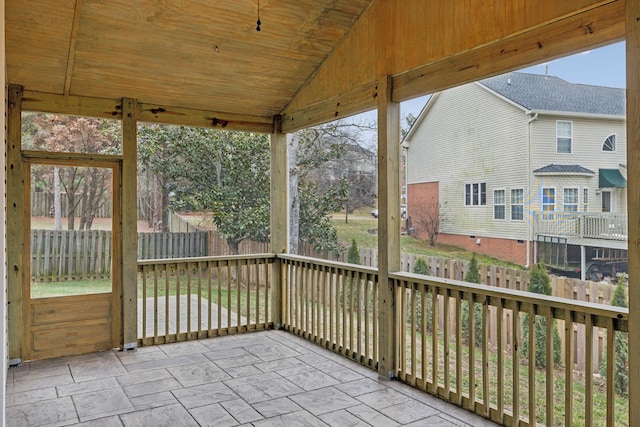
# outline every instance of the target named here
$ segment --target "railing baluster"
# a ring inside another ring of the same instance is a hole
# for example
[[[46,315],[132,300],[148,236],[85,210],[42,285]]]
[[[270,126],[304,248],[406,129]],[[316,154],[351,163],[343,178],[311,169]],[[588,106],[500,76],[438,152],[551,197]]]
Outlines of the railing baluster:
[[[442,329],[444,358],[443,362],[444,380],[444,391],[445,399],[449,401],[451,398],[450,394],[451,390],[450,356],[450,292],[448,289],[444,289],[443,304],[443,327]],[[438,332],[440,328],[433,328],[433,335],[435,339],[439,336]]]
[[[546,363],[547,368],[546,373],[546,421],[547,425],[553,425],[554,415],[554,363],[555,365],[554,356],[554,341],[555,337],[554,332],[554,321],[551,309],[549,309],[546,315]]]
[[[232,324],[232,304],[231,285],[232,275],[231,260],[226,261],[227,271],[226,283],[227,287],[227,329],[229,332]]]
[[[586,350],[585,359],[585,421],[587,426],[593,425],[593,353],[593,329],[592,316],[588,313],[585,318],[585,328],[586,332],[585,341],[585,352]]]
[[[406,299],[407,287],[407,281],[401,281],[399,290],[399,305],[400,321],[398,327],[400,335],[400,346],[398,350],[399,356],[400,377],[402,381],[406,382],[407,361],[406,348],[407,350],[406,335],[407,313],[407,303]]]
[[[318,271],[315,267],[309,266],[310,271],[309,276],[310,276],[311,296],[311,303],[310,330],[311,334],[310,338],[312,339],[314,343],[317,343],[318,338],[319,334],[318,327],[318,323],[316,320],[317,309],[316,311],[317,297],[318,297],[317,292],[318,281],[317,275]]]
[[[142,335],[143,343],[146,338],[147,320],[146,304],[147,282],[147,271],[143,266],[142,273]]]
[[[181,273],[180,268],[181,264],[176,264],[176,322],[176,341],[180,341],[180,289],[181,285],[180,280]]]
[[[613,321],[613,319],[609,319],[606,332],[607,336],[607,343],[606,360],[607,364],[606,369],[606,383],[607,387],[606,392],[606,423],[607,427],[614,425],[615,413],[614,409],[615,401],[615,331]]]
[[[158,318],[159,314],[158,303],[159,303],[158,298],[158,291],[159,285],[158,280],[158,266],[154,264],[153,268],[154,280],[154,332],[153,343],[158,345],[158,322],[159,322]],[[143,289],[145,286],[143,283]],[[144,326],[143,329],[144,331]]]
[[[504,423],[504,404],[505,382],[505,367],[504,342],[505,338],[504,333],[504,299],[499,298],[496,312],[497,326],[497,414],[498,418],[496,421],[502,424]]]
[[[438,361],[439,355],[439,333],[438,335],[439,327],[439,305],[437,295],[438,288],[432,285],[431,290],[432,318],[433,335],[432,342],[432,386],[431,393],[438,396],[439,372],[439,365]]]
[[[337,315],[337,311],[335,302],[336,294],[334,285],[336,284],[336,273],[334,268],[330,268],[328,281],[329,291],[329,344],[332,349],[336,341],[336,335],[334,335],[334,328],[337,323],[333,320]]]
[[[191,280],[190,263],[185,264],[185,271],[187,278],[187,289],[185,297],[186,299],[187,312],[186,323],[186,338],[188,341],[191,330]]]
[[[373,316],[372,320],[373,324],[373,367],[377,369],[378,355],[378,304],[379,286],[379,282],[374,281],[373,284],[372,294],[373,304]]]
[[[489,417],[490,413],[489,384],[489,358],[488,354],[489,340],[489,315],[488,304],[485,297],[485,301],[482,307],[482,366],[483,388],[483,393],[484,413],[485,417]]]
[[[248,260],[244,262],[245,278],[246,285],[245,286],[246,292],[245,290],[246,298],[246,319],[247,331],[249,326],[251,323],[251,280],[252,276],[251,274],[252,270],[251,267],[251,263]]]
[[[410,289],[411,294],[410,303],[410,310],[411,322],[410,326],[411,330],[411,371],[410,384],[414,386],[416,385],[416,355],[417,351],[416,340],[416,296],[417,292],[412,285]]]
[[[426,299],[426,285],[420,284],[419,286],[420,290],[421,306],[420,304],[421,330],[422,334],[421,341],[421,381],[420,385],[423,390],[427,390],[428,381],[427,380],[428,369],[427,350],[427,322],[426,309],[428,303]],[[437,339],[437,332],[436,328],[432,328],[432,331],[431,335],[432,339]]]
[[[536,394],[535,390],[536,352],[536,344],[535,340],[536,332],[535,324],[536,318],[534,305],[530,303],[528,313],[528,331],[529,329],[528,343],[528,396],[529,425],[536,425]]]
[[[196,338],[200,337],[200,332],[202,329],[202,263],[197,261],[197,291],[198,295],[197,300],[198,304],[197,315],[198,320]]]
[[[519,409],[520,403],[520,344],[520,305],[518,301],[513,301],[512,308],[512,401],[513,425],[519,425],[520,415]]]
[[[235,309],[236,313],[236,322],[237,330],[240,331],[241,321],[241,289],[242,285],[243,275],[242,263],[237,259],[234,264],[235,264],[236,276],[236,281],[235,285],[236,289],[236,305]]]
[[[565,425],[572,425],[572,421],[573,417],[572,413],[573,391],[573,339],[574,333],[572,312],[568,308],[565,312]]]
[[[370,363],[370,340],[369,336],[370,326],[370,322],[369,318],[370,314],[369,302],[370,282],[370,275],[366,273],[364,281],[364,298],[363,296],[365,310],[364,317],[364,338],[365,344],[364,361],[368,366]]]
[[[476,342],[475,319],[475,311],[474,294],[470,292],[467,300],[468,304],[468,321],[469,341],[468,345],[469,351],[469,364],[468,368],[469,376],[469,402],[468,409],[475,413],[476,404],[475,383],[475,348]]]
[[[340,270],[341,284],[342,312],[342,354],[347,354],[347,321],[346,317],[347,309],[347,281],[346,272],[342,269]]]
[[[456,350],[456,382],[457,404],[459,407],[463,407],[462,372],[462,308],[463,294],[461,291],[457,291],[456,300]]]
[[[211,337],[212,325],[212,302],[213,298],[212,289],[212,283],[213,267],[211,262],[207,260],[206,264],[207,280],[207,337]]]
[[[165,337],[169,337],[170,331],[169,325],[170,317],[169,313],[170,299],[170,278],[169,265],[168,263],[164,265],[165,269],[164,268],[165,282],[165,303],[164,308],[165,308],[164,312],[165,324]]]

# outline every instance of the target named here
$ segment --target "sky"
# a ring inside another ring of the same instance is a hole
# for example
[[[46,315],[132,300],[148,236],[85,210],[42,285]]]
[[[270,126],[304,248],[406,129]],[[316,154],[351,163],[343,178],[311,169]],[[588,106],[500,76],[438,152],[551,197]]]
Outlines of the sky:
[[[561,58],[523,69],[518,71],[535,74],[547,74],[558,77],[572,83],[577,83],[622,88],[626,88],[625,51],[625,42],[620,42],[608,46]],[[428,99],[428,96],[401,103],[401,113],[402,117],[410,113],[417,116]]]

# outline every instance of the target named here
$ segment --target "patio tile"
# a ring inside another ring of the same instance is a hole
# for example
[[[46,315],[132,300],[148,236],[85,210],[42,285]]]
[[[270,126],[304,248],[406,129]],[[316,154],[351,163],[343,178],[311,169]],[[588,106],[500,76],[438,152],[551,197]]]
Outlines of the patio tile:
[[[112,416],[89,421],[75,424],[69,427],[123,427],[123,424],[118,416]]]
[[[381,413],[394,420],[402,424],[405,424],[417,421],[437,414],[438,411],[427,405],[419,402],[412,399],[408,401],[389,406],[380,410]]]
[[[24,426],[35,427],[47,425],[68,425],[78,421],[78,417],[70,396],[61,398],[8,407],[6,409],[6,426]]]
[[[55,387],[48,387],[44,388],[26,391],[18,393],[6,394],[6,407],[20,405],[45,400],[55,399],[59,397],[56,391]]]
[[[45,366],[40,368],[25,366],[24,369],[16,369],[13,374],[15,383],[26,381],[30,381],[69,374],[69,367],[66,365],[56,365],[51,367]]]
[[[257,421],[263,419],[263,416],[259,413],[251,406],[242,399],[236,399],[238,400],[233,400],[221,402],[221,406],[240,423],[247,423]]]
[[[301,410],[302,408],[288,398],[284,397],[263,402],[259,402],[252,405],[254,409],[255,409],[266,418],[269,418],[278,416]]]
[[[125,394],[120,388],[99,391],[72,396],[80,421],[87,421],[112,415],[120,414],[133,411],[135,409]]]
[[[263,373],[253,365],[243,365],[245,366],[231,367],[224,369],[224,370],[230,377],[235,378],[241,378],[258,374]]]
[[[80,382],[97,379],[126,374],[126,370],[117,357],[111,353],[111,357],[101,358],[98,360],[94,360],[85,362],[73,363],[68,366],[76,382]]]
[[[142,395],[137,397],[131,397],[130,400],[136,410],[143,410],[148,409],[175,404],[179,403],[175,396],[169,391],[162,392]]]
[[[264,372],[269,372],[292,368],[306,366],[310,366],[294,357],[290,357],[266,362],[256,363],[254,366]]]
[[[340,410],[331,413],[319,416],[318,418],[326,423],[331,426],[352,427],[369,427],[369,424],[367,423],[345,410]]]
[[[438,415],[437,415],[411,423],[404,425],[412,427],[421,427],[427,425],[431,427],[468,427],[468,425],[459,421],[453,421],[445,419]]]
[[[172,393],[185,408],[189,409],[229,400],[237,399],[238,395],[236,394],[228,387],[223,383],[220,382],[216,383],[212,383],[175,390]]]
[[[196,408],[189,411],[192,416],[197,422],[199,426],[205,427],[226,427],[237,426],[238,422],[219,404],[213,404]]]
[[[119,383],[112,377],[97,380],[93,380],[65,385],[61,385],[56,387],[59,398],[60,397],[97,391],[115,388],[119,387]]]
[[[398,423],[389,418],[372,408],[363,404],[353,407],[347,408],[347,411],[353,414],[364,421],[371,425],[375,427],[391,427],[398,426]]]
[[[183,427],[198,426],[198,424],[189,413],[188,411],[178,404],[176,404],[121,415],[120,417],[125,427],[142,427],[146,426],[163,427]]]
[[[181,384],[175,378],[167,378],[154,381],[146,382],[123,387],[124,391],[129,398],[132,398],[165,391],[169,391],[182,388]]]
[[[164,359],[160,360],[135,363],[126,366],[126,370],[130,373],[139,372],[164,368],[202,362],[207,360],[202,354],[198,353],[198,354],[189,355]]]
[[[212,382],[216,382],[232,378],[227,373],[210,361],[199,363],[168,368],[168,370],[183,387],[188,387]]]
[[[229,385],[230,388],[234,391],[242,398],[251,404],[271,399],[288,396],[294,394],[303,392],[304,390],[285,379],[281,378],[277,379],[266,379],[262,381],[253,381],[249,383]],[[249,378],[253,377],[245,377]]]
[[[291,413],[260,421],[255,422],[252,424],[256,427],[269,427],[267,426],[279,427],[283,426],[290,427],[326,427],[327,424],[305,411],[300,411]]]
[[[72,384],[74,381],[70,373],[65,373],[67,374],[48,377],[37,378],[32,380],[24,378],[20,381],[14,382],[12,392],[17,393],[51,387],[67,384]]]
[[[359,402],[346,394],[333,387],[329,387],[312,391],[296,395],[290,397],[294,402],[314,415],[319,415],[338,410],[358,405]]]
[[[263,361],[271,361],[294,356],[300,355],[300,353],[292,349],[283,346],[276,343],[271,343],[269,344],[243,346],[249,352]]]
[[[180,356],[191,355],[201,353],[209,352],[211,350],[205,346],[199,341],[186,341],[184,342],[174,343],[170,345],[164,345],[159,347],[168,357],[172,358]]]
[[[337,384],[339,384],[339,381],[320,371],[313,369],[312,370],[290,375],[283,375],[286,379],[300,387],[306,391],[310,391]]]
[[[332,377],[344,383],[352,382],[358,380],[365,379],[365,377],[354,371],[347,368],[343,368],[338,370],[330,370],[332,371],[322,370]]]
[[[126,366],[134,363],[138,363],[158,360],[167,359],[168,357],[166,353],[162,351],[159,347],[155,346],[149,347],[143,347],[132,350],[120,352],[117,353],[117,356],[122,364]],[[151,351],[144,351],[148,349]]]
[[[340,384],[335,386],[338,389],[352,396],[359,396],[378,391],[386,389],[386,386],[378,382],[368,378],[364,378],[352,382]]]
[[[249,353],[246,354],[241,356],[229,358],[216,360],[215,364],[224,369],[234,367],[246,365],[251,365],[262,361],[255,356]]]
[[[401,403],[409,400],[409,397],[399,392],[385,387],[384,389],[356,397],[357,399],[371,407],[379,410],[383,408]]]
[[[221,359],[228,359],[247,355],[251,354],[244,349],[245,348],[239,347],[225,349],[221,349],[214,351],[210,351],[203,353],[206,358],[214,362]]]
[[[133,373],[129,373],[125,375],[117,376],[116,379],[120,385],[124,387],[163,379],[169,379],[174,377],[171,374],[167,369],[156,369],[158,370],[145,371]]]

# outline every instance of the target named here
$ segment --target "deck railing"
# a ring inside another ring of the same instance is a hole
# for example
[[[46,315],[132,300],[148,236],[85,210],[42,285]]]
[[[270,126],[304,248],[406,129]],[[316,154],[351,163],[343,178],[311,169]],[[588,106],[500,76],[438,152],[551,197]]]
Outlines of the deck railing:
[[[628,310],[609,306],[407,273],[393,273],[389,279],[395,290],[396,377],[401,381],[505,425],[628,425],[628,400],[615,392],[614,381],[626,369],[617,358],[616,341],[627,342]],[[146,345],[257,330],[273,327],[271,319],[272,277],[280,277],[279,291],[282,298],[281,321],[284,329],[376,370],[381,346],[379,334],[379,284],[378,271],[371,268],[298,256],[265,254],[245,256],[139,261],[139,345]],[[564,338],[557,359],[555,328]],[[583,359],[577,356],[578,349],[588,349]],[[584,368],[576,369],[580,360],[584,360]],[[604,352],[605,356],[599,363],[598,352]]]
[[[535,233],[539,235],[544,235],[599,239],[622,241],[626,241],[628,237],[627,215],[623,213],[600,213],[578,212],[557,212],[547,213],[535,212]]]
[[[626,341],[628,328],[628,310],[505,289],[403,273],[390,275],[398,291],[397,302],[400,330],[397,375],[400,380],[505,425],[537,425],[623,425],[627,423],[628,401],[615,395],[613,379],[617,373],[614,338],[617,333]],[[602,366],[595,366],[593,352],[587,350],[584,374],[573,371],[578,340],[584,340],[583,348],[591,349],[599,334],[606,335],[606,355]],[[560,361],[554,361],[554,327],[565,336],[565,347]],[[497,322],[498,337],[497,345],[491,345],[488,336],[491,321]],[[543,333],[545,346],[536,354],[536,333]]]
[[[138,340],[140,345],[157,344],[223,335],[240,332],[263,330],[271,327],[271,270],[276,256],[271,254],[175,259],[138,261]]]
[[[376,269],[298,256],[278,255],[283,267],[283,324],[286,329],[315,343],[377,370],[378,353],[378,274]]]

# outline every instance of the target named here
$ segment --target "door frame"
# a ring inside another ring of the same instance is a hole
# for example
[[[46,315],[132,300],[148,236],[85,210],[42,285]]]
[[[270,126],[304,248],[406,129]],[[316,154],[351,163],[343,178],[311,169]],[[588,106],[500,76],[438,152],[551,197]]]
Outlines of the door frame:
[[[23,326],[22,335],[22,360],[33,360],[34,352],[31,341],[32,329],[31,312],[34,306],[47,303],[48,298],[36,298],[37,304],[32,303],[30,288],[31,282],[31,165],[41,165],[106,168],[112,170],[112,235],[111,280],[112,286],[110,298],[102,294],[85,294],[80,296],[60,297],[52,297],[51,301],[59,301],[63,303],[86,303],[110,300],[111,312],[111,342],[108,348],[116,348],[121,346],[123,333],[122,322],[122,235],[121,231],[122,215],[122,156],[107,156],[94,154],[29,151],[21,151],[21,158],[23,167],[24,209],[23,222],[25,241],[23,248],[22,307]],[[56,353],[49,357],[55,357],[66,355]],[[69,354],[78,354],[71,351]]]

